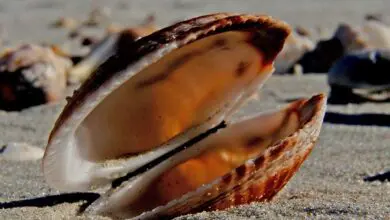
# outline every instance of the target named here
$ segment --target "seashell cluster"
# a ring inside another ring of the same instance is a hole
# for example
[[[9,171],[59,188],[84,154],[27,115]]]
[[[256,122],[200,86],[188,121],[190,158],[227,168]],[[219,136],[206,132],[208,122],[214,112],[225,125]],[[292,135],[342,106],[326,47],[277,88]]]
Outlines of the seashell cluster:
[[[351,53],[364,50],[390,49],[390,27],[380,21],[373,19],[369,19],[359,26],[353,26],[348,24],[342,23],[338,26],[332,38],[326,40],[322,40],[317,43],[314,49],[307,52],[295,64],[301,65],[304,73],[327,73],[335,62],[335,61]],[[288,72],[293,72],[293,66],[287,71]]]
[[[319,135],[326,107],[326,97],[322,94],[296,101],[279,110],[260,114],[236,121],[231,121],[231,116],[240,109],[248,98],[252,96],[274,71],[273,63],[290,33],[288,24],[265,15],[219,13],[188,19],[131,42],[111,40],[111,44],[117,43],[104,58],[99,58],[97,67],[68,102],[52,130],[43,160],[43,170],[46,181],[55,188],[68,191],[86,191],[93,190],[101,193],[100,197],[85,209],[85,213],[103,215],[118,218],[153,219],[176,216],[206,210],[218,210],[255,201],[269,201],[285,186],[311,151]]]

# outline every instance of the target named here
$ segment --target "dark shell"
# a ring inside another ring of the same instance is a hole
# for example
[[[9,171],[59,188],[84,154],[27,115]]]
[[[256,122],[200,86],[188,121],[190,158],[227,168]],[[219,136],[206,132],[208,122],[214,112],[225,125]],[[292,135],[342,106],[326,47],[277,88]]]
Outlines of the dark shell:
[[[328,82],[331,88],[331,95],[330,100],[334,100],[334,102],[357,102],[370,100],[385,101],[390,98],[390,50],[369,50],[361,51],[349,54],[341,58],[332,66],[328,75]],[[361,92],[354,92],[358,90]]]
[[[344,86],[352,88],[365,88],[370,89],[390,87],[390,50],[366,50],[353,53],[349,54],[338,60],[331,68],[329,72],[328,78],[329,84],[333,85],[337,85]]]

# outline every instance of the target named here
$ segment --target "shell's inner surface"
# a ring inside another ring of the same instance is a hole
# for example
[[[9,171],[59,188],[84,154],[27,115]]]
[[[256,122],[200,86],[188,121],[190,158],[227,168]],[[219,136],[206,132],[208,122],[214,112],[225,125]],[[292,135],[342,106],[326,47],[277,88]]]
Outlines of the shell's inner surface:
[[[85,119],[78,128],[75,135],[77,143],[81,146],[80,150],[82,155],[90,161],[100,161],[119,157],[129,154],[135,154],[147,151],[173,138],[187,129],[205,122],[220,111],[227,102],[255,80],[266,79],[272,70],[272,64],[263,64],[263,57],[261,52],[251,44],[251,33],[243,31],[231,31],[212,36],[196,41],[170,53],[134,76],[105,98]]]
[[[207,184],[227,174],[247,161],[253,159],[260,157],[267,150],[282,140],[296,132],[312,119],[315,114],[318,113],[317,103],[305,100],[298,100],[282,110],[263,114],[231,125],[215,134],[210,136],[191,147],[193,153],[187,152],[187,158],[171,167],[165,167],[163,172],[157,172],[156,177],[150,177],[149,181],[141,181],[143,186],[137,186],[137,181],[130,180],[130,184],[123,183],[126,185],[132,185],[137,191],[130,190],[126,187],[115,191],[104,204],[99,211],[127,217],[135,216],[179,198],[185,194],[199,189],[202,185]],[[182,157],[179,153],[175,158]]]

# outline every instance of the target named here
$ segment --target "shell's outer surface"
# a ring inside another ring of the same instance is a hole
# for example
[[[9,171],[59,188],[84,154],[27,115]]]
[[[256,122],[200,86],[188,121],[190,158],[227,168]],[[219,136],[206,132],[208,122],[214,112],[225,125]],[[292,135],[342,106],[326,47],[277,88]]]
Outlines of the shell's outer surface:
[[[236,136],[243,140],[250,140],[245,142],[255,148],[260,147],[261,152],[257,152],[253,157],[226,174],[191,191],[178,199],[169,202],[153,209],[149,206],[144,213],[139,216],[144,210],[136,210],[140,207],[138,202],[128,204],[123,199],[129,196],[128,186],[137,188],[136,180],[129,185],[125,184],[120,188],[110,191],[89,207],[88,212],[124,218],[135,217],[135,219],[143,219],[169,217],[207,210],[221,210],[236,205],[249,203],[255,201],[267,201],[271,199],[278,193],[294,174],[311,151],[318,137],[325,112],[327,98],[323,95],[317,95],[308,100],[304,99],[296,101],[280,112],[274,113],[273,120],[283,114],[282,124],[278,125],[276,130],[271,132],[264,132],[270,136],[257,136],[268,129],[258,123],[267,122],[271,127],[276,125],[267,120],[267,116],[261,115],[243,122],[234,128],[234,123],[229,129],[229,126],[211,138],[206,138],[204,142],[217,140],[221,134],[223,140],[229,141],[232,132],[241,132],[236,130],[227,131],[231,129],[243,129],[242,136]],[[153,187],[157,187],[164,179],[156,179],[157,183],[151,183],[152,190],[148,191],[143,195],[139,195],[139,202],[149,205],[160,198]],[[190,179],[186,179],[183,183],[179,178],[177,183],[168,184],[168,192],[180,188],[189,183]],[[215,167],[206,162],[207,172],[197,168],[191,172],[193,176],[201,175],[196,172],[211,173]],[[275,138],[276,142],[268,142],[265,147],[253,143],[267,142],[267,138]],[[251,127],[249,128],[242,128],[242,124]],[[146,195],[150,192],[153,194],[151,198]],[[234,146],[238,141],[231,140]],[[203,151],[199,149],[190,148],[195,151]],[[212,159],[218,160],[218,155]],[[147,175],[155,171],[151,170]],[[147,185],[145,180],[142,184]],[[257,138],[247,138],[253,136]],[[207,147],[207,152],[211,148]]]
[[[98,174],[94,171],[106,166],[100,162],[131,152],[131,147],[126,148],[127,152],[114,144],[107,148],[98,146],[108,137],[104,131],[120,134],[130,126],[136,130],[140,128],[145,129],[143,141],[155,141],[148,147],[157,147],[162,144],[157,136],[157,140],[150,134],[159,128],[159,124],[142,121],[138,114],[146,114],[149,110],[135,110],[131,120],[124,120],[119,117],[130,115],[131,109],[149,101],[155,102],[153,94],[162,94],[156,90],[152,95],[138,100],[136,95],[131,96],[123,85],[136,83],[134,88],[141,89],[135,94],[141,94],[146,89],[160,88],[161,82],[174,81],[175,77],[168,77],[167,73],[177,71],[176,67],[185,65],[195,56],[201,65],[188,64],[182,77],[195,77],[187,82],[193,82],[202,78],[201,84],[188,86],[184,83],[174,83],[169,87],[162,87],[168,91],[177,87],[178,91],[162,98],[162,100],[171,101],[182,95],[182,99],[172,104],[162,104],[149,108],[152,113],[162,108],[175,112],[169,116],[179,120],[191,118],[187,113],[192,111],[201,112],[195,120],[193,137],[219,123],[236,110],[252,93],[260,85],[266,80],[272,71],[272,62],[283,47],[284,41],[291,31],[286,24],[266,16],[228,14],[226,13],[204,16],[185,21],[161,30],[134,42],[119,39],[116,49],[98,69],[85,82],[73,96],[58,119],[50,135],[43,162],[44,175],[49,184],[63,190],[88,190],[100,181],[104,184],[110,183],[118,174],[110,175],[117,167],[109,167]],[[176,134],[186,133],[187,129],[191,130],[191,124],[187,123],[184,128],[172,129],[173,133],[164,138],[162,142],[171,138],[173,145],[163,149],[165,153],[190,137],[174,138]],[[205,92],[205,88],[218,88],[214,91],[206,92],[206,103],[199,108],[187,109],[196,102],[188,98]],[[134,169],[148,162],[146,155],[157,157],[163,153],[160,148],[144,154],[140,157],[128,160],[136,164]],[[132,136],[126,133],[114,137],[114,141],[122,141]],[[96,131],[90,138],[80,139],[78,135],[88,138],[82,132],[91,132],[87,129]],[[251,59],[252,66],[241,62],[240,58]],[[164,118],[167,114],[163,111],[155,116]],[[183,53],[196,48],[197,54]],[[228,68],[228,74],[222,74],[217,70],[222,70]],[[95,124],[94,123],[110,118],[107,123]],[[202,68],[191,75],[191,69]],[[208,62],[216,62],[211,66],[203,64]],[[210,55],[214,59],[208,59],[209,53],[215,53]],[[167,129],[160,130],[171,132],[171,128]],[[228,57],[230,60],[221,65]],[[188,88],[198,89],[191,92]],[[153,129],[147,126],[153,123]],[[90,112],[101,112],[94,115]],[[234,47],[229,49],[231,42]],[[176,123],[166,123],[171,126]],[[240,83],[234,85],[235,80]],[[129,172],[128,169],[120,172]],[[140,124],[134,122],[138,120]]]
[[[71,64],[70,60],[64,57],[57,55],[51,48],[30,44],[23,45],[13,50],[6,52],[0,60],[0,108],[7,110],[20,110],[28,107],[58,100],[63,97],[66,86],[66,71],[70,68]]]
[[[256,201],[269,201],[283,188],[299,168],[311,151],[319,135],[325,112],[326,103],[326,99],[324,95],[317,95],[308,100],[302,101],[298,101],[292,104],[297,106],[307,105],[315,109],[314,114],[304,126],[301,130],[282,140],[268,149],[260,156],[245,163],[216,181],[192,194],[190,193],[186,199],[181,198],[181,202],[172,202],[172,206],[161,207],[161,211],[157,209],[152,211],[150,217],[156,213],[156,217],[172,216],[205,210],[222,210],[236,205],[245,204]],[[228,192],[223,195],[223,191]],[[147,212],[144,216],[148,216]]]

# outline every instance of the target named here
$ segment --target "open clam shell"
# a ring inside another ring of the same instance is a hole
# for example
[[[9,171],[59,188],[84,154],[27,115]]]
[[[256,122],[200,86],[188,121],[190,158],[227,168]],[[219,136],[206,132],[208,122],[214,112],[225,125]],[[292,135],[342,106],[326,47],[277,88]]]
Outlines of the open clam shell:
[[[221,13],[194,18],[168,27],[128,44],[121,44],[105,60],[72,97],[57,121],[50,136],[43,162],[43,169],[46,180],[52,186],[66,191],[99,190],[104,192],[103,196],[88,207],[87,212],[120,217],[153,218],[160,216],[174,216],[198,210],[225,208],[232,205],[254,201],[268,200],[284,186],[310,151],[319,134],[325,107],[324,95],[320,95],[294,102],[283,110],[260,115],[250,119],[230,125],[230,117],[264,82],[272,73],[274,59],[281,50],[290,30],[286,24],[267,16]],[[222,165],[216,159],[224,160],[222,168],[206,172],[200,167],[191,169],[191,163],[200,158],[201,163],[209,160],[212,166]],[[175,192],[170,191],[172,183],[184,181]],[[190,169],[194,176],[186,176],[182,170]],[[235,195],[245,199],[230,199]],[[251,196],[247,193],[253,187]],[[160,198],[154,201],[154,195]]]

